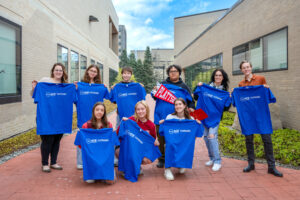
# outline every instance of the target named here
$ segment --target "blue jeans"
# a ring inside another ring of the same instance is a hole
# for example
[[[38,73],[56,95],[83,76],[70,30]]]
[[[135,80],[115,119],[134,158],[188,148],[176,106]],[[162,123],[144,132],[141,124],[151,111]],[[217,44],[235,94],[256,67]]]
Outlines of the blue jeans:
[[[210,160],[217,164],[221,164],[221,158],[219,152],[218,134],[219,123],[216,127],[208,128],[207,129],[204,125],[204,138],[208,152]]]
[[[82,158],[82,151],[81,150],[77,145],[76,149],[77,147],[77,165],[83,165]]]
[[[116,120],[116,130],[117,130],[121,122],[121,120],[118,114],[117,113]]]

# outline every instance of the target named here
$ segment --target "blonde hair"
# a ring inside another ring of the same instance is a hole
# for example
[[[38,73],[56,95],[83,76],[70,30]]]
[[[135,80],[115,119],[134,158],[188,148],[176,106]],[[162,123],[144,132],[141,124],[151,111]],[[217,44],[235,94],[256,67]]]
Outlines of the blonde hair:
[[[135,120],[136,120],[140,119],[138,118],[136,110],[137,110],[137,106],[140,104],[144,106],[146,109],[146,119],[149,120],[150,110],[149,106],[147,105],[146,101],[142,100],[138,102],[137,102],[135,106],[135,110],[134,115]]]

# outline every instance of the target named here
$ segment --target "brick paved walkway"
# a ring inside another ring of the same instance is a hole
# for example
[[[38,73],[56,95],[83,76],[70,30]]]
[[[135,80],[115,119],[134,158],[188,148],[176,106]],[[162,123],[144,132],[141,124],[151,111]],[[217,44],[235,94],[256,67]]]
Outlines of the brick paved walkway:
[[[63,138],[59,155],[58,161],[65,169],[61,171],[53,171],[49,174],[41,172],[40,155],[40,150],[36,149],[8,161],[0,166],[0,200],[17,199],[23,200],[30,199],[51,199],[55,200],[62,199],[148,199],[214,199],[283,199],[300,199],[300,171],[278,167],[278,169],[284,173],[284,178],[278,178],[268,174],[266,164],[256,164],[256,170],[246,174],[242,172],[243,167],[248,163],[244,161],[224,158],[222,170],[218,172],[213,172],[209,167],[205,167],[204,164],[207,159],[207,153],[203,139],[197,139],[196,146],[193,169],[188,171],[183,175],[179,175],[175,169],[175,181],[170,182],[165,180],[163,174],[163,169],[156,168],[155,163],[144,167],[144,175],[140,176],[139,181],[134,183],[125,180],[119,176],[117,183],[111,186],[98,182],[94,184],[87,184],[82,181],[82,171],[76,170],[76,150],[73,144],[75,138],[75,134]],[[113,123],[115,120],[115,114],[108,116]],[[154,102],[148,99],[149,104],[154,108]]]

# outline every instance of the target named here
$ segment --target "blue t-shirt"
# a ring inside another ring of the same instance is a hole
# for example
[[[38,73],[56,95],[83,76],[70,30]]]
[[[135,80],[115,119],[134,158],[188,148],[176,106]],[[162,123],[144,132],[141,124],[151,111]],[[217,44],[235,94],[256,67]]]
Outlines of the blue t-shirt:
[[[114,180],[114,146],[119,145],[119,141],[117,136],[115,132],[114,132],[112,128],[105,128],[101,129],[82,129],[77,133],[76,138],[74,144],[77,145],[81,145],[83,165],[83,180]]]
[[[159,121],[166,118],[167,116],[168,115],[174,112],[175,112],[175,105],[168,102],[157,98],[156,101],[155,109],[154,114],[154,123],[157,125],[159,125]],[[192,101],[192,97],[187,90],[184,89],[175,85],[169,84],[163,84],[170,92],[176,96],[176,98],[183,98],[186,102],[188,101]]]
[[[195,90],[194,94],[198,95],[197,107],[195,108],[197,109],[201,108],[208,116],[209,117],[203,120],[202,121],[203,125],[208,128],[216,127],[220,122],[224,109],[224,107],[229,107],[231,103],[231,100],[229,92],[215,88],[206,84],[201,85],[203,86],[197,86],[196,90]]]
[[[173,167],[182,168],[192,168],[194,152],[195,142],[196,137],[202,137],[203,133],[203,125],[198,123],[194,120],[190,120],[186,119],[181,120],[175,119],[170,120],[166,120],[160,125],[159,132],[161,136],[164,136],[166,142],[165,151],[165,168]]]
[[[83,82],[78,82],[77,94],[78,98],[77,107],[77,127],[82,127],[83,124],[87,121],[91,119],[92,115],[92,110],[95,103],[101,101],[99,102],[103,102],[104,99],[109,99],[109,93],[107,88],[102,84],[91,84]]]
[[[273,132],[272,125],[269,108],[269,103],[275,103],[276,99],[269,88],[265,88],[264,86],[261,85],[257,86],[250,86],[234,88],[232,95],[232,104],[236,107],[243,135],[260,134],[272,134]]]
[[[56,134],[71,133],[72,131],[73,107],[73,103],[76,103],[77,101],[76,89],[74,84],[60,83],[62,84],[49,83],[41,82],[36,85],[33,95],[34,103],[37,103],[37,108],[36,121],[37,127],[36,131],[38,135],[51,135]]]
[[[157,146],[153,145],[155,140],[148,132],[141,129],[135,121],[131,120],[121,121],[119,132],[119,137],[121,141],[120,146],[119,163],[118,167],[119,171],[123,171],[126,179],[132,182],[136,182],[138,179],[138,174],[140,173],[140,169],[143,158],[145,157],[152,161],[152,162],[156,159],[161,156],[161,154]]]
[[[118,113],[121,120],[123,117],[127,117],[127,118],[133,115],[135,110],[134,111],[135,106],[138,101],[145,100],[146,92],[144,88],[145,87],[142,87],[140,83],[130,82],[132,83],[119,83],[114,86],[110,93],[110,101],[117,104],[118,108]]]

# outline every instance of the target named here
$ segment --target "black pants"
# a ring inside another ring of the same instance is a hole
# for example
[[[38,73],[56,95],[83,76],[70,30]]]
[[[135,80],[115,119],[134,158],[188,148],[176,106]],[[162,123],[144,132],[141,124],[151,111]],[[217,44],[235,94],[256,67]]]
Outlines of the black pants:
[[[156,131],[159,143],[160,143],[159,145],[159,149],[162,155],[159,159],[159,160],[164,162],[165,160],[165,140],[164,136],[160,136],[159,133],[159,125],[156,125]]]
[[[265,155],[268,165],[269,168],[275,167],[275,160],[273,154],[273,147],[272,143],[271,134],[261,134],[262,140],[264,144],[264,147]],[[247,135],[246,138],[246,145],[248,157],[248,163],[252,165],[253,163],[254,165],[255,157],[254,150],[253,137],[255,136],[251,135]]]
[[[51,165],[52,165],[56,164],[58,152],[59,152],[60,142],[63,135],[64,134],[57,134],[55,135],[40,135],[42,141],[41,146],[41,147],[42,165],[48,165],[49,156],[51,153]]]

